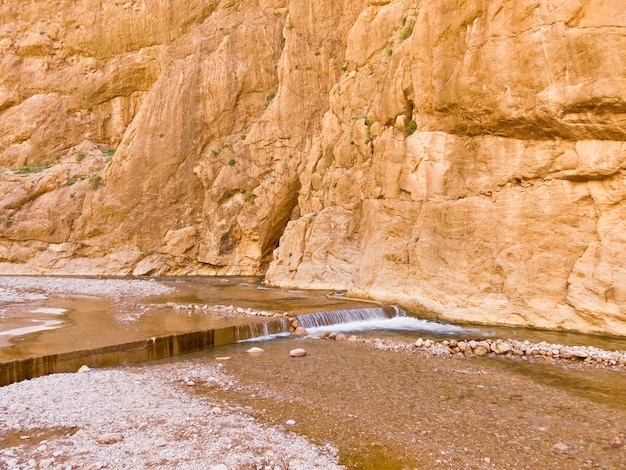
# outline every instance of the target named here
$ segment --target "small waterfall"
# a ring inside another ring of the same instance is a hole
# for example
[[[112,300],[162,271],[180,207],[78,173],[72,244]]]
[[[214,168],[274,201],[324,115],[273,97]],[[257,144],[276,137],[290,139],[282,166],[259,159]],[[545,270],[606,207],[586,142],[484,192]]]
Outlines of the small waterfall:
[[[314,328],[358,322],[382,320],[387,320],[395,317],[406,316],[406,312],[398,307],[392,306],[390,307],[373,307],[339,310],[318,312],[309,314],[300,315],[297,317],[302,327],[308,330]]]
[[[289,331],[290,324],[287,318],[281,318],[274,321],[235,326],[235,341],[242,341],[256,338],[267,337],[284,333],[288,333]]]

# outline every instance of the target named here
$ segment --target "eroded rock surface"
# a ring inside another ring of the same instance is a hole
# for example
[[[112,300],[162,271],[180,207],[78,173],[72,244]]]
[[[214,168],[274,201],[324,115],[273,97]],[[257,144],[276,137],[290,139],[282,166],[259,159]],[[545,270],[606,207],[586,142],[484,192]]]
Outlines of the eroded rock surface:
[[[626,260],[623,230],[626,218],[626,73],[626,7],[620,1],[418,1],[308,2],[92,1],[0,5],[0,163],[4,168],[0,185],[0,271],[7,273],[118,274],[265,274],[274,285],[329,288],[431,311],[450,319],[626,334]]]

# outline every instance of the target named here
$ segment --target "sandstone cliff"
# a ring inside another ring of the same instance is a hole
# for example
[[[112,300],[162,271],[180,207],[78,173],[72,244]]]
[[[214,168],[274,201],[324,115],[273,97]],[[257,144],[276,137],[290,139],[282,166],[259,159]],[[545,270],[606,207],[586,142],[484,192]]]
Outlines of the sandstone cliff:
[[[558,328],[626,335],[626,72],[626,6],[617,0],[365,1],[101,1],[5,2],[0,5],[0,164],[5,168],[0,183],[0,270],[7,273],[144,274],[266,274],[269,283],[285,286],[346,289],[349,293],[424,309],[449,319]]]

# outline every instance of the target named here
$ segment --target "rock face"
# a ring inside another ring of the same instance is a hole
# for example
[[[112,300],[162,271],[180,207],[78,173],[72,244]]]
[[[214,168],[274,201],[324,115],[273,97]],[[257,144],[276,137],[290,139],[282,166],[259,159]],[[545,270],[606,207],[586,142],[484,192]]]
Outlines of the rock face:
[[[115,274],[267,274],[268,282],[281,286],[344,289],[353,294],[429,310],[447,319],[571,329],[626,335],[626,76],[622,57],[626,57],[626,6],[618,0],[418,1],[401,0],[316,2],[216,1],[106,1],[4,3],[0,7],[0,231],[0,271],[6,273]]]

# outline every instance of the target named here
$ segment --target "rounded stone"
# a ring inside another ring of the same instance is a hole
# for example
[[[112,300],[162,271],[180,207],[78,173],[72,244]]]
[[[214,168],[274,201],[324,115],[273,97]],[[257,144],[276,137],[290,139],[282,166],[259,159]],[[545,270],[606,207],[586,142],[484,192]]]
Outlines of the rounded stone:
[[[297,348],[290,351],[290,356],[293,357],[302,357],[306,356],[307,353],[305,349],[301,348]]]

